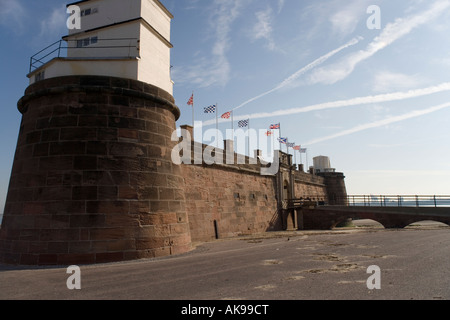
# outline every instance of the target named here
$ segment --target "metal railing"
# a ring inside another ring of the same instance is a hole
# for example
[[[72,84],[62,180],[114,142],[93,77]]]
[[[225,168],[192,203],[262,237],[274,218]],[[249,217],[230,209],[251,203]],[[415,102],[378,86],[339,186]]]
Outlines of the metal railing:
[[[95,38],[95,42],[85,46],[82,42],[88,39],[70,40],[60,40],[53,43],[32,56],[30,59],[29,73],[33,71],[55,58],[59,58],[65,55],[67,49],[76,50],[88,50],[111,49],[135,49],[136,54],[131,54],[131,50],[129,50],[128,57],[134,57],[138,55],[139,51],[139,42],[137,38],[126,38],[104,39],[99,39]],[[114,50],[110,50],[108,57],[114,57]],[[89,56],[81,56],[77,58],[86,58]],[[69,45],[74,42],[74,45]],[[130,42],[127,45],[126,42]]]
[[[348,206],[380,207],[435,207],[433,208],[442,207],[450,207],[450,196],[442,195],[350,195],[345,198],[340,200],[345,200]]]

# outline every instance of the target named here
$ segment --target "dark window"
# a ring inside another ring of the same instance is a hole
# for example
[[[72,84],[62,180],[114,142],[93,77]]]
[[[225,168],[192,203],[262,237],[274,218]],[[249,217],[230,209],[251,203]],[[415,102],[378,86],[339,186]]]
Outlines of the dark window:
[[[98,41],[98,37],[92,37],[90,43],[92,44],[96,44]]]
[[[87,39],[83,39],[83,46],[89,46],[90,42],[90,38],[85,38]]]
[[[240,198],[240,194],[238,193],[234,193],[234,197],[235,199],[239,199]]]
[[[90,15],[91,13],[91,9],[90,8],[85,10],[83,11],[85,11],[85,15]]]
[[[77,48],[82,48],[83,46],[83,40],[77,40]]]

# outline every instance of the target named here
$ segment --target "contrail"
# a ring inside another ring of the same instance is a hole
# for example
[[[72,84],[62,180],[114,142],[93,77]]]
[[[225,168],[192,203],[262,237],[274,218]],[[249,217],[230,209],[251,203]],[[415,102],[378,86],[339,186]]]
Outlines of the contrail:
[[[326,84],[333,84],[346,78],[353,72],[358,64],[368,59],[380,51],[391,45],[417,28],[435,19],[448,10],[450,2],[447,0],[437,1],[427,10],[412,16],[397,19],[392,23],[387,24],[382,33],[378,36],[369,44],[365,50],[361,50],[350,54],[342,60],[330,66],[315,70],[310,76],[308,80],[308,84],[315,84],[319,83]]]
[[[277,86],[272,89],[261,94],[246,101],[237,107],[233,109],[233,111],[241,108],[249,103],[261,98],[284,87],[288,85],[307,72],[323,63],[336,54],[345,49],[356,44],[364,38],[358,37],[351,40],[344,45],[336,49],[317,59],[311,63],[299,70],[295,73],[286,79]]]
[[[341,100],[312,105],[304,107],[286,109],[269,112],[244,115],[235,118],[234,120],[238,120],[267,118],[271,118],[281,116],[287,116],[295,114],[304,113],[328,109],[339,108],[353,106],[357,106],[375,103],[398,101],[434,94],[447,91],[450,91],[450,82],[447,82],[434,86],[402,92],[397,92],[393,93],[376,95],[372,96],[358,97],[346,100]],[[215,124],[215,120],[210,120],[203,123],[204,126]]]
[[[365,130],[375,128],[394,123],[404,121],[409,119],[418,117],[422,116],[445,109],[450,107],[450,103],[447,103],[421,110],[417,110],[409,113],[377,121],[356,126],[356,127],[339,132],[335,134],[313,140],[303,145],[311,145],[326,141],[355,133]]]

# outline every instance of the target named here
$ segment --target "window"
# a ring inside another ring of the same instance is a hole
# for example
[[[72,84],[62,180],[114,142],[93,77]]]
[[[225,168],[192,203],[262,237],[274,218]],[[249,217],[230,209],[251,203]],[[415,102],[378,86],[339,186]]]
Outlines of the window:
[[[35,82],[40,81],[45,79],[45,71],[44,71],[37,73],[35,76]]]
[[[77,40],[77,48],[81,48],[86,47],[90,45],[98,43],[98,36],[94,36],[96,37],[87,38],[79,40]]]
[[[98,13],[98,8],[89,8],[87,9],[81,10],[81,14],[82,18],[83,16],[87,16],[89,15]]]
[[[234,193],[234,198],[238,200],[239,198],[240,200],[240,194],[238,193]]]

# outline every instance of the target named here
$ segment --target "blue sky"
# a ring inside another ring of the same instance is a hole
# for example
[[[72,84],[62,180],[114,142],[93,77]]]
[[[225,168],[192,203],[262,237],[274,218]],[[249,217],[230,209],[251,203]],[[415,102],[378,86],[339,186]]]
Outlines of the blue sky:
[[[307,149],[310,165],[314,156],[325,155],[331,158],[332,166],[345,173],[348,192],[352,194],[450,194],[450,147],[450,41],[450,0],[389,0],[309,1],[287,0],[161,0],[175,17],[172,23],[172,76],[175,83],[174,97],[183,114],[176,125],[192,124],[192,109],[186,104],[193,91],[195,95],[195,119],[204,123],[204,129],[215,128],[215,117],[203,113],[203,107],[218,103],[220,114],[234,109],[234,120],[250,119],[252,129],[268,129],[271,123],[281,123],[283,136]],[[0,0],[1,67],[3,72],[1,89],[2,114],[0,126],[0,209],[4,205],[20,122],[16,105],[28,84],[27,74],[30,56],[67,33],[65,4],[59,0],[28,1],[22,0]],[[372,15],[366,11],[371,4],[380,7],[381,29],[368,29],[367,22]],[[220,122],[220,130],[230,128],[230,122]]]

